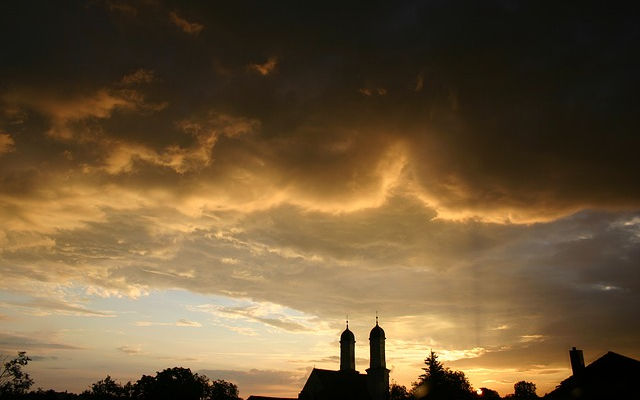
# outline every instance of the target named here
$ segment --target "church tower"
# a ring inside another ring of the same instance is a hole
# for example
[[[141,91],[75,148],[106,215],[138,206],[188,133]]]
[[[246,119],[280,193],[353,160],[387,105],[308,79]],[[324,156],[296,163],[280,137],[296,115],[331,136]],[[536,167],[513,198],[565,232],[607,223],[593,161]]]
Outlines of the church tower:
[[[384,331],[378,324],[378,318],[376,315],[376,326],[371,330],[369,339],[370,343],[370,368],[366,370],[367,374],[368,388],[373,400],[389,400],[389,371],[386,367],[385,352],[385,335]]]
[[[346,329],[342,334],[340,338],[340,371],[356,371],[355,366],[355,335],[349,330],[347,321]]]

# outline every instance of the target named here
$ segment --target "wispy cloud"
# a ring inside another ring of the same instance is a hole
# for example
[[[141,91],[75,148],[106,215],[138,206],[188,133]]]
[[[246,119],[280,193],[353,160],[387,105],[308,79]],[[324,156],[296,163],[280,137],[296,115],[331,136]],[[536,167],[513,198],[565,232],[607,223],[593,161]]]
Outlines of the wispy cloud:
[[[84,347],[58,342],[51,338],[51,334],[46,332],[32,332],[28,335],[16,333],[0,333],[0,349],[4,352],[13,352],[17,349],[25,349],[31,351],[40,351],[44,349],[49,350],[80,350]]]
[[[23,87],[4,94],[4,100],[12,104],[35,108],[51,119],[51,126],[47,133],[50,137],[61,140],[75,140],[95,142],[101,141],[100,133],[86,127],[83,122],[94,120],[105,120],[111,118],[115,112],[120,111],[156,112],[166,108],[167,102],[148,103],[140,92],[128,89],[117,89],[106,87],[87,93],[68,95],[49,93],[43,88],[37,88]]]
[[[142,347],[140,346],[122,346],[117,348],[117,350],[126,354],[131,355],[138,354],[142,353]]]
[[[23,313],[36,316],[45,316],[53,314],[62,315],[93,317],[115,317],[116,315],[110,311],[93,310],[87,308],[81,304],[76,304],[58,299],[41,297],[39,298],[34,298],[28,301],[22,302],[6,302],[4,306],[9,305]]]
[[[254,63],[248,65],[248,69],[258,73],[261,75],[266,76],[271,74],[275,71],[278,64],[278,57],[269,57],[266,62],[262,64]]]
[[[276,304],[268,303],[245,302],[246,304],[234,306],[225,306],[210,304],[206,304],[193,307],[193,310],[203,311],[211,314],[219,318],[231,320],[242,320],[261,324],[281,329],[288,332],[311,333],[319,333],[327,329],[326,323],[321,322],[315,317],[309,316]]]
[[[366,96],[384,96],[387,94],[387,90],[381,87],[376,87],[372,88],[366,87],[364,88],[360,88],[359,91],[362,94]]]
[[[172,22],[185,33],[196,36],[204,29],[204,25],[198,23],[190,22],[184,18],[180,17],[176,12],[170,12],[169,15]]]
[[[536,334],[534,335],[525,335],[521,336],[521,340],[526,343],[531,342],[537,342],[545,340],[545,336],[543,335]]]
[[[136,326],[144,327],[151,326],[166,326],[189,327],[202,327],[201,323],[194,321],[190,321],[185,319],[181,319],[175,322],[160,322],[142,321],[138,321],[133,324]]]
[[[144,69],[138,69],[131,73],[126,75],[122,78],[121,83],[124,85],[149,84],[155,80],[155,74],[153,71]]]

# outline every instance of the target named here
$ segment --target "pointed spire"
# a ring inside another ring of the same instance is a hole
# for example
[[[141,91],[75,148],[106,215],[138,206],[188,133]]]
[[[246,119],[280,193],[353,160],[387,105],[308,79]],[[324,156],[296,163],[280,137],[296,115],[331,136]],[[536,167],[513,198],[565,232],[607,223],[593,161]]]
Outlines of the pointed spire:
[[[378,311],[376,311],[376,326],[378,326]]]

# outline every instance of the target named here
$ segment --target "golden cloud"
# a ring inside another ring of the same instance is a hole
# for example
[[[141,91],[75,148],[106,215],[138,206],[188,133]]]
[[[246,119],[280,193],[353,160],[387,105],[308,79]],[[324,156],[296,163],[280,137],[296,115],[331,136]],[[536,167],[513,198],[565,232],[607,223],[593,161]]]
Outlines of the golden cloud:
[[[196,23],[192,23],[183,18],[178,16],[176,12],[170,12],[169,16],[172,22],[185,33],[190,34],[196,36],[204,29],[204,25]]]
[[[51,128],[46,132],[49,136],[63,140],[69,140],[78,136],[69,124],[88,118],[96,118],[101,119],[108,118],[116,109],[131,110],[136,109],[136,103],[106,88],[100,89],[90,95],[78,96],[71,98],[44,93],[40,90],[27,88],[9,93],[4,96],[5,101],[25,105],[36,109],[51,118]]]
[[[0,155],[14,151],[15,151],[15,142],[11,135],[7,133],[0,133]]]
[[[266,76],[274,72],[278,64],[278,60],[277,57],[269,57],[265,63],[261,64],[254,63],[247,66],[248,69],[256,72],[261,75]]]

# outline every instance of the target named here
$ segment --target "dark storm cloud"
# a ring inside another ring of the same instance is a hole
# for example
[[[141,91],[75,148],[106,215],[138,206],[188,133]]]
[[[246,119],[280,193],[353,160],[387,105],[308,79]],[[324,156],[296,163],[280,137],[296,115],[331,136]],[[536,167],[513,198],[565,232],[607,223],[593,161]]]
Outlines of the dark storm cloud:
[[[282,180],[275,185],[282,189],[294,182],[315,195],[338,199],[362,179],[365,185],[371,161],[383,157],[384,149],[400,140],[408,144],[408,168],[428,201],[455,214],[502,212],[515,218],[544,217],[585,207],[635,207],[638,202],[633,161],[637,143],[634,89],[638,87],[637,60],[632,53],[639,41],[637,26],[626,9],[596,2],[556,3],[441,1],[389,3],[382,1],[333,6],[324,2],[279,2],[275,4],[244,2],[203,4],[146,2],[128,6],[137,12],[127,12],[115,2],[67,2],[59,6],[37,1],[38,7],[12,1],[6,5],[5,19],[25,21],[18,25],[7,20],[3,25],[12,39],[1,72],[12,90],[34,85],[57,92],[81,91],[93,93],[139,69],[152,71],[158,82],[147,90],[153,101],[168,104],[167,109],[152,116],[132,118],[117,112],[94,129],[109,137],[123,137],[158,151],[174,143],[187,143],[193,139],[177,133],[175,124],[198,113],[211,110],[260,121],[262,128],[253,140],[259,147],[247,151],[266,160]],[[15,148],[20,149],[26,140],[5,127]],[[251,74],[249,66],[260,66],[271,73]],[[97,114],[87,113],[83,122]]]
[[[181,288],[195,293],[245,299],[249,305],[227,309],[226,315],[290,332],[307,332],[313,324],[287,316],[284,308],[325,320],[341,319],[344,314],[370,315],[376,309],[396,328],[393,346],[403,362],[427,344],[462,356],[459,366],[558,370],[558,355],[574,344],[596,352],[612,350],[637,357],[638,276],[640,183],[636,170],[640,31],[629,6],[591,1],[549,2],[441,0],[423,1],[278,2],[66,1],[9,1],[0,4],[0,26],[4,44],[0,64],[0,257],[1,290],[21,294],[18,302],[5,301],[3,325],[33,314],[105,317],[113,313],[85,308],[82,296],[143,296],[154,290]],[[254,371],[241,379],[279,380],[281,371]],[[264,304],[283,307],[281,314],[266,314]],[[283,377],[282,386],[299,383]]]

